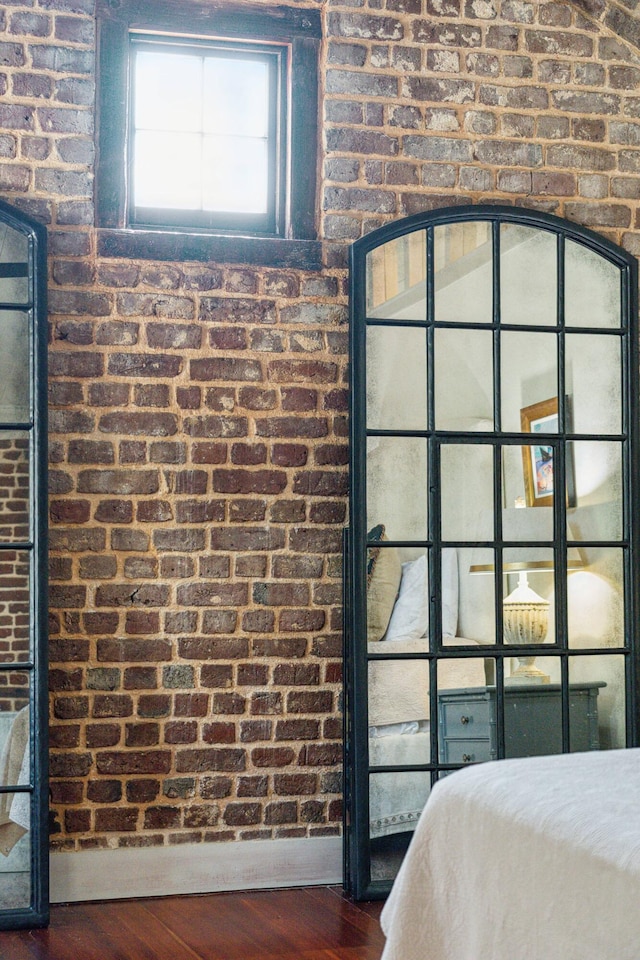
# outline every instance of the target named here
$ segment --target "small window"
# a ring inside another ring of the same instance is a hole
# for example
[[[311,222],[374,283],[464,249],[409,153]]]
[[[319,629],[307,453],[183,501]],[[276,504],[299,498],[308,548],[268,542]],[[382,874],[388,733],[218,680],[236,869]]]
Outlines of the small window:
[[[278,235],[283,231],[287,113],[286,94],[287,48],[283,45],[270,46],[215,42],[208,43],[160,42],[157,38],[132,34],[130,42],[131,72],[129,158],[130,181],[129,216],[131,224],[180,224]]]
[[[195,233],[289,240],[315,240],[315,200],[317,157],[317,62],[320,33],[319,12],[285,7],[256,8],[227,5],[206,10],[188,0],[176,7],[159,0],[133,0],[125,4],[97,0],[100,37],[98,158],[96,174],[97,226],[107,228]]]

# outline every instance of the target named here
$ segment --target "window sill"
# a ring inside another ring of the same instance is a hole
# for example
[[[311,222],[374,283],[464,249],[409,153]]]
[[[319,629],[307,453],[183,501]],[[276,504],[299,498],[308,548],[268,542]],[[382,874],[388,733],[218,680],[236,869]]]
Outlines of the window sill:
[[[280,238],[270,238],[227,236],[198,233],[133,229],[102,229],[97,230],[98,255],[105,258],[141,259],[179,262],[188,261],[226,263],[238,263],[269,267],[288,268],[314,271],[322,269],[322,243],[316,240],[292,240]]]

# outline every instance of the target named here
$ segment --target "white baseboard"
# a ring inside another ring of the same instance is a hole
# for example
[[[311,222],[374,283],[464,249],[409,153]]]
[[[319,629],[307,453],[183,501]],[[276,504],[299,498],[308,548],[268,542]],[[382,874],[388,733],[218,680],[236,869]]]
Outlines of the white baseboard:
[[[245,841],[91,851],[51,854],[51,903],[132,898],[342,883],[342,839],[337,837]]]

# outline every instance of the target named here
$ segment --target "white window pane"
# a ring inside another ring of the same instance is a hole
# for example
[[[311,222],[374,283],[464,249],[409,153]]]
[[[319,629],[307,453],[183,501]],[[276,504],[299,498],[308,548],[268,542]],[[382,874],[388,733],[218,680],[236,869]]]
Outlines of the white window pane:
[[[133,196],[135,206],[186,209],[201,209],[202,156],[202,137],[198,134],[145,132],[136,133],[135,146]]]
[[[269,80],[267,64],[261,61],[240,59],[211,58],[206,61],[204,71],[204,98],[205,102],[203,128],[206,133],[256,137],[267,137],[269,90]]]
[[[202,107],[202,58],[197,56],[180,55],[155,52],[139,52],[136,57],[135,88],[135,129],[195,131],[201,129]]]
[[[203,209],[239,213],[267,213],[268,169],[267,144],[264,140],[241,137],[204,137]]]

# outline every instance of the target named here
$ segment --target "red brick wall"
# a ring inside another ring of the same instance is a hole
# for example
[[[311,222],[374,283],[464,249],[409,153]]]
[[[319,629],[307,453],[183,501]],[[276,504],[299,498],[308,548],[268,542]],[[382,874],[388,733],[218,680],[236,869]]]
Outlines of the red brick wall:
[[[545,4],[523,0],[381,0],[307,3],[323,10],[326,34],[322,55],[322,146],[319,220],[326,267],[318,273],[227,265],[99,259],[93,226],[94,28],[92,0],[28,0],[4,5],[0,13],[0,193],[48,224],[50,248],[51,554],[51,704],[53,844],[63,849],[338,833],[340,821],[341,533],[346,511],[346,256],[349,242],[381,223],[430,207],[491,201],[536,206],[595,228],[632,251],[638,250],[636,201],[640,196],[639,24],[625,8],[590,0]]]

